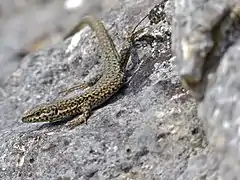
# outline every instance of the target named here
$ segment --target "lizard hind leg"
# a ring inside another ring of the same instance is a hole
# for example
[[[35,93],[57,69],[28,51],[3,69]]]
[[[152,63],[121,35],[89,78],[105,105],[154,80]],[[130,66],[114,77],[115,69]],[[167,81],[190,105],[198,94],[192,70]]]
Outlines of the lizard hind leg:
[[[60,94],[64,93],[66,95],[76,90],[84,90],[92,86],[97,83],[97,82],[102,76],[102,74],[99,74],[97,75],[92,78],[87,82],[85,82],[77,84],[74,85],[69,88],[64,89],[57,94]]]
[[[69,88],[66,88],[60,91],[58,94],[63,94],[64,93],[66,95],[76,90],[84,90],[88,88],[89,87],[88,83],[82,83],[74,85]]]

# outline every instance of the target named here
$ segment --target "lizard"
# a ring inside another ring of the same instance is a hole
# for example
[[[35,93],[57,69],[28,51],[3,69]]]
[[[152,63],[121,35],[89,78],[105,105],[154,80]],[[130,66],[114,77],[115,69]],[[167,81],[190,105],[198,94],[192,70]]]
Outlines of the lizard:
[[[21,119],[23,123],[48,122],[56,122],[68,117],[78,116],[67,122],[67,126],[72,129],[81,124],[85,122],[86,123],[91,114],[92,110],[100,105],[106,101],[118,91],[122,86],[124,82],[124,74],[126,65],[130,56],[131,42],[133,39],[133,30],[132,35],[124,44],[122,50],[118,53],[112,40],[105,27],[101,21],[97,18],[92,16],[87,16],[82,19],[77,26],[74,27],[72,31],[65,36],[66,38],[72,35],[78,31],[82,29],[87,25],[95,32],[98,40],[101,44],[100,46],[104,63],[104,72],[95,84],[87,89],[83,94],[78,95],[65,99],[58,100],[50,103],[46,103],[38,105],[27,111],[23,115]],[[79,88],[76,86],[67,90],[67,91],[71,91],[72,89]]]

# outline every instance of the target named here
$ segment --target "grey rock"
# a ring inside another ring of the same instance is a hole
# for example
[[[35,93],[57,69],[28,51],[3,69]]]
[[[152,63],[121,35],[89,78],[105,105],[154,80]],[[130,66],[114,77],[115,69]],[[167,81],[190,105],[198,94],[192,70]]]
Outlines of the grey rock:
[[[240,53],[240,5],[239,1],[232,0],[228,1],[216,0],[193,0],[189,1],[184,1],[183,5],[179,1],[175,1],[176,15],[174,18],[173,33],[173,51],[176,56],[177,68],[183,82],[185,82],[191,93],[199,102],[198,114],[204,124],[205,129],[209,142],[218,151],[220,159],[219,166],[219,174],[222,179],[239,179],[240,164],[239,137],[239,103],[240,97],[238,72]]]
[[[40,45],[38,44],[44,44],[47,46],[59,42],[62,37],[73,26],[77,23],[80,17],[86,14],[93,13],[99,14],[105,10],[107,10],[112,3],[108,3],[109,5],[102,6],[106,0],[98,1],[100,0],[92,0],[88,2],[83,1],[82,5],[77,7],[74,9],[67,9],[64,1],[53,0],[53,1],[22,1],[8,0],[10,1],[0,0],[0,40],[0,67],[4,67],[1,72],[0,77],[0,88],[2,87],[5,81],[18,67],[21,64],[22,56],[28,52],[34,51],[35,47]]]
[[[67,129],[64,123],[51,124],[47,123],[25,124],[21,122],[21,117],[24,111],[37,104],[55,100],[61,98],[58,94],[62,89],[89,78],[98,72],[101,68],[101,54],[98,50],[99,43],[94,37],[93,33],[85,28],[82,32],[79,45],[70,53],[65,53],[70,44],[70,39],[40,51],[28,55],[23,61],[19,69],[9,78],[4,87],[6,94],[0,102],[0,179],[118,179],[159,179],[164,180],[187,179],[200,179],[204,176],[207,180],[218,174],[218,157],[207,144],[202,123],[197,117],[197,104],[181,86],[179,77],[175,69],[175,59],[171,53],[171,28],[170,24],[173,10],[173,1],[166,1],[166,17],[156,25],[149,26],[145,24],[147,31],[141,35],[132,58],[134,68],[129,70],[126,85],[104,105],[95,110],[88,120],[88,125],[84,124],[72,130]],[[153,0],[123,0],[101,16],[118,50],[120,48],[127,34],[158,2]],[[82,92],[74,92],[68,96],[71,96]],[[207,162],[204,167],[203,162]]]

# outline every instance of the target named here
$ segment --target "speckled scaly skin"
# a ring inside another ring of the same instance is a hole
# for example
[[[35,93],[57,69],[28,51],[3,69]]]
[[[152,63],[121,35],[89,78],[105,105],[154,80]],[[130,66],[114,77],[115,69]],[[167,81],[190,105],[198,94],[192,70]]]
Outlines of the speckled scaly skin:
[[[64,118],[72,116],[81,115],[77,118],[75,118],[67,123],[70,128],[74,128],[82,123],[87,121],[91,113],[92,109],[100,105],[107,100],[118,91],[123,84],[124,78],[124,70],[128,59],[130,54],[130,48],[129,44],[120,52],[121,56],[118,53],[112,40],[104,26],[101,21],[94,17],[85,17],[66,37],[70,36],[87,25],[89,25],[95,33],[101,45],[100,45],[104,62],[104,72],[100,79],[93,86],[86,90],[83,94],[66,99],[61,100],[48,104],[43,104],[36,107],[24,113],[22,118],[22,122],[28,123],[41,122],[54,122],[62,120]]]

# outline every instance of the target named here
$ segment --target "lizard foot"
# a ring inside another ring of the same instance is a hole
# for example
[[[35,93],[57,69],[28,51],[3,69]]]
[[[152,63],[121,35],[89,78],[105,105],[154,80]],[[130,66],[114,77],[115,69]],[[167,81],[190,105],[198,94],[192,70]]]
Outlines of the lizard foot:
[[[87,118],[84,117],[84,116],[80,116],[77,118],[72,120],[67,123],[67,127],[70,129],[73,129],[78,126],[84,123],[87,124]]]

